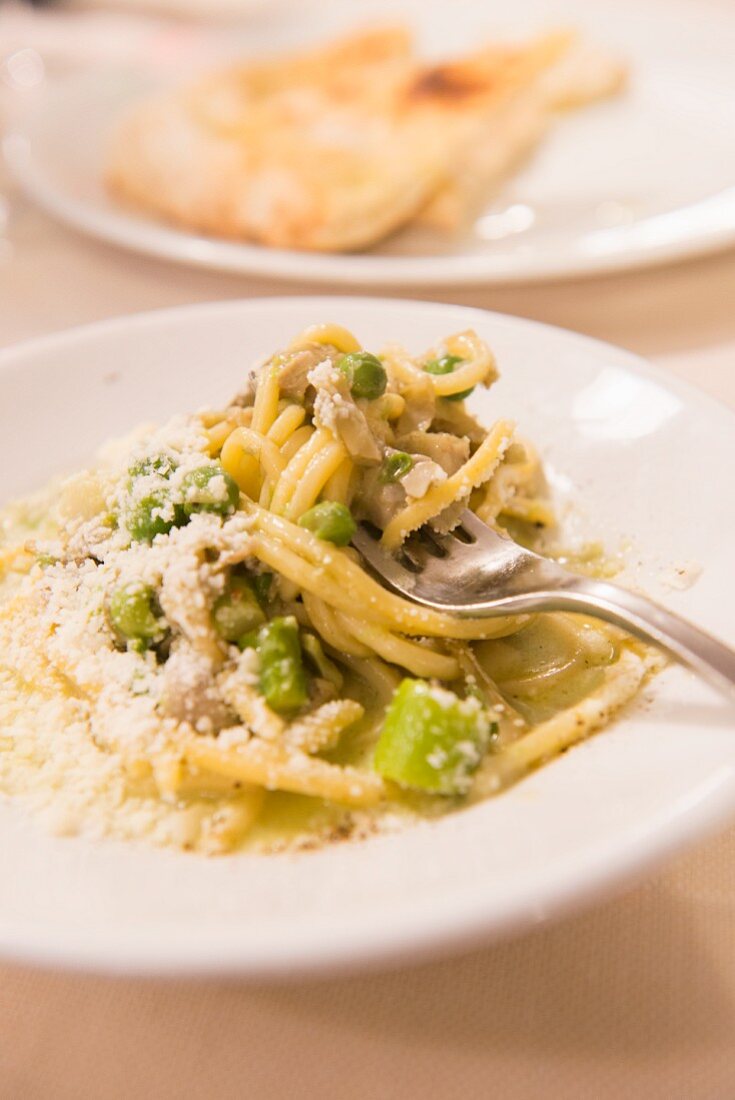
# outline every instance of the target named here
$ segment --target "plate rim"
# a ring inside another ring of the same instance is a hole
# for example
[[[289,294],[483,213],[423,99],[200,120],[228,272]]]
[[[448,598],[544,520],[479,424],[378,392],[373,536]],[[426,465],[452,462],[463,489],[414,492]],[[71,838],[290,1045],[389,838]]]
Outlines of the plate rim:
[[[57,344],[69,344],[129,326],[142,327],[155,324],[160,320],[191,313],[212,313],[234,311],[254,305],[281,308],[296,303],[322,309],[326,303],[391,308],[413,307],[428,311],[446,309],[491,319],[501,325],[528,327],[561,335],[587,344],[591,349],[598,348],[614,352],[635,373],[651,379],[665,388],[709,405],[715,414],[735,418],[735,408],[692,382],[677,375],[628,348],[580,331],[530,317],[479,306],[427,298],[401,297],[354,293],[343,294],[326,292],[319,294],[267,294],[249,293],[238,297],[191,302],[170,306],[142,309],[70,326],[0,346],[0,371],[12,366],[12,360],[17,357],[41,353]]]
[[[389,930],[382,928],[362,941],[356,953],[354,934],[339,938],[317,926],[292,949],[254,950],[243,939],[199,942],[150,940],[132,930],[93,937],[67,930],[54,937],[39,935],[34,926],[6,925],[0,915],[0,952],[5,958],[79,971],[137,976],[233,976],[284,980],[316,974],[351,973],[443,956],[522,934],[532,928],[580,910],[638,880],[669,856],[693,845],[735,816],[735,769],[729,769],[704,784],[697,797],[673,803],[648,820],[644,829],[634,823],[624,835],[571,860],[566,873],[554,872],[519,895],[492,911],[492,892],[488,887],[443,900],[418,922],[414,912],[403,912]],[[343,305],[376,310],[390,308],[425,311],[448,310],[512,328],[554,332],[591,350],[613,351],[621,365],[680,395],[694,397],[700,407],[735,426],[735,411],[719,400],[630,351],[572,330],[479,308],[425,300],[326,295],[257,297],[194,304],[124,315],[38,337],[0,350],[0,373],[25,369],[28,358],[67,350],[82,341],[111,338],[124,331],[167,325],[183,315],[212,316],[293,305],[315,310]]]

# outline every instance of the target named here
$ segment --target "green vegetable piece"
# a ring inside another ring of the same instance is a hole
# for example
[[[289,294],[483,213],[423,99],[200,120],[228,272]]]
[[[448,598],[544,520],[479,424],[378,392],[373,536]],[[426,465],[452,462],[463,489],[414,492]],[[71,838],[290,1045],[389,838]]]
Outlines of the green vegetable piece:
[[[171,504],[170,492],[166,482],[175,469],[175,464],[168,455],[160,454],[145,457],[132,465],[129,469],[130,478],[129,485],[131,496],[124,518],[131,537],[136,541],[151,542],[156,535],[168,533],[172,527],[186,521],[179,506]],[[152,478],[152,483],[136,489],[136,481],[141,477]],[[137,496],[142,488],[146,495]]]
[[[114,590],[110,598],[108,611],[111,624],[120,637],[137,648],[145,648],[163,639],[165,631],[163,621],[154,612],[155,593],[151,587],[139,581],[132,581]]]
[[[382,466],[379,478],[380,482],[384,484],[392,484],[402,479],[412,468],[414,464],[414,460],[411,455],[405,452],[395,451],[386,457]]]
[[[227,590],[214,602],[212,615],[215,628],[220,637],[227,641],[235,643],[244,635],[258,627],[265,621],[265,615],[247,578],[233,574],[230,578]]]
[[[60,559],[52,554],[45,552],[38,552],[35,559],[38,565],[44,568],[55,565]]]
[[[196,512],[216,513],[222,515],[231,514],[236,508],[239,501],[239,489],[233,478],[219,465],[198,467],[185,475],[181,484],[184,513],[189,516]]]
[[[333,684],[339,692],[345,679],[336,665],[326,655],[320,640],[315,634],[307,632],[302,635],[302,646],[305,656],[311,661],[319,676]]]
[[[271,587],[273,580],[273,574],[269,572],[264,572],[255,575],[251,581],[252,586],[256,596],[261,606],[265,605],[268,601]]]
[[[146,456],[132,465],[128,470],[131,480],[143,476],[156,475],[163,479],[168,479],[175,469],[175,464],[172,458],[165,454],[157,454],[159,455]]]
[[[143,542],[151,542],[156,535],[168,533],[172,527],[178,524],[180,518],[177,510],[171,503],[169,494],[164,490],[149,493],[138,500],[134,500],[128,509],[126,515],[126,525],[133,540]]]
[[[374,757],[374,766],[378,773],[404,787],[444,795],[466,794],[471,785],[471,778],[489,744],[491,729],[486,714],[477,699],[462,699],[444,688],[436,688],[422,680],[404,679],[396,691],[388,708]]]
[[[384,367],[378,358],[367,352],[352,352],[341,356],[337,362],[337,367],[346,374],[349,380],[351,393],[356,398],[374,399],[381,396],[385,391],[387,383],[387,375]]]
[[[331,501],[324,501],[314,506],[302,515],[298,521],[299,525],[311,531],[321,539],[332,543],[337,546],[345,546],[349,544],[356,530],[356,524],[349,509],[343,504]]]
[[[433,375],[443,375],[453,373],[455,366],[463,361],[461,358],[453,355],[446,355],[436,359],[428,361],[424,366],[424,370]],[[473,391],[475,387],[471,387],[470,389],[454,394],[444,396],[444,400],[458,401],[466,399]]]
[[[427,361],[423,368],[426,372],[436,376],[449,374],[453,373],[456,365],[462,361],[460,357],[449,355],[445,355],[439,358]]]
[[[289,713],[297,710],[305,704],[308,698],[307,679],[303,664],[302,653],[297,622],[294,617],[278,617],[265,624],[258,633],[257,650],[260,660],[260,689],[270,707],[279,712]]]

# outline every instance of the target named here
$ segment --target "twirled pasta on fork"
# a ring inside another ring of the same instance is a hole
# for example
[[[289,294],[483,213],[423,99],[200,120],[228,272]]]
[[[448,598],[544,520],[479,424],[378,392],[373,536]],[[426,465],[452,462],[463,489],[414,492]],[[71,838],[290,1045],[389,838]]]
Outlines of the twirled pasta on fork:
[[[65,828],[104,831],[213,852],[249,844],[266,849],[365,834],[488,796],[598,727],[637,690],[651,663],[642,647],[610,627],[566,614],[474,620],[428,610],[381,588],[350,544],[358,519],[380,529],[385,548],[396,553],[416,530],[450,531],[467,505],[484,521],[533,537],[556,525],[538,455],[507,418],[483,428],[464,405],[471,391],[498,378],[494,355],[472,330],[454,334],[418,357],[393,344],[374,354],[338,325],[317,324],[250,370],[228,407],[176,418],[105,447],[95,467],[5,511],[0,532],[0,786],[52,811]]]

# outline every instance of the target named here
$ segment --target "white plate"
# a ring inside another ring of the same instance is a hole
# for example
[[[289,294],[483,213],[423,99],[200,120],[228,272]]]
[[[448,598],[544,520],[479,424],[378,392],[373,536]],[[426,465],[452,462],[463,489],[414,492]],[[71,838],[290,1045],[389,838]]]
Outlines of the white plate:
[[[326,0],[288,18],[250,28],[243,49],[260,55],[322,38],[387,10],[394,19],[403,11],[419,31],[428,54],[465,49],[496,32],[519,36],[554,25],[573,25],[631,62],[631,90],[621,98],[584,109],[561,119],[526,169],[513,178],[461,241],[426,231],[406,230],[366,253],[349,255],[291,252],[197,236],[122,210],[108,199],[100,182],[105,142],[117,115],[138,95],[155,84],[149,75],[107,72],[75,77],[50,85],[45,94],[24,109],[4,145],[11,166],[28,193],[51,212],[80,229],[124,247],[198,266],[305,281],[382,285],[481,284],[548,279],[657,263],[725,247],[735,241],[735,159],[732,154],[733,104],[735,100],[735,14],[720,4],[675,0],[664,5],[653,0],[558,0],[551,18],[546,0],[516,0],[505,14],[473,0],[369,0],[359,8]]]
[[[732,711],[680,669],[670,669],[657,681],[654,700],[494,800],[404,833],[292,856],[241,855],[212,859],[119,842],[49,837],[13,804],[0,804],[0,954],[72,966],[131,972],[278,974],[363,965],[519,931],[599,896],[735,812],[735,748]],[[334,298],[265,300],[200,306],[115,320],[40,341],[0,354],[0,468],[3,499],[29,491],[62,468],[70,470],[88,461],[99,443],[137,423],[224,398],[241,384],[247,364],[310,323],[327,319],[349,326],[371,348],[396,338],[418,351],[451,331],[473,325],[497,352],[503,379],[476,403],[485,417],[509,412],[540,446],[562,498],[575,500],[577,524],[612,547],[629,538],[633,563],[654,594],[661,571],[677,564],[699,562],[705,569],[691,590],[666,592],[667,602],[733,643],[732,544],[735,489],[731,475],[735,418],[726,409],[624,352],[568,332],[486,312],[426,303]]]

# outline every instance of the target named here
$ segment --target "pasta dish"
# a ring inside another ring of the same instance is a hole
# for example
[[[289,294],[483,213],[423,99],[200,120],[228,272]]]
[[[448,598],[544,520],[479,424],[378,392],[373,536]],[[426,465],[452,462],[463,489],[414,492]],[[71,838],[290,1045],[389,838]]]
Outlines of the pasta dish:
[[[476,386],[490,386],[498,375],[493,353],[472,330],[457,333],[418,356],[394,344],[371,352],[339,325],[317,324],[249,370],[228,407],[179,416],[106,445],[93,466],[0,513],[0,788],[25,800],[61,831],[136,837],[203,852],[312,846],[431,818],[495,794],[602,725],[637,691],[650,665],[644,647],[608,625],[568,613],[465,620],[422,607],[381,587],[350,543],[358,521],[379,529],[385,549],[396,554],[417,530],[450,531],[463,508],[529,542],[554,529],[555,520],[538,455],[507,418],[483,428],[464,402]]]

